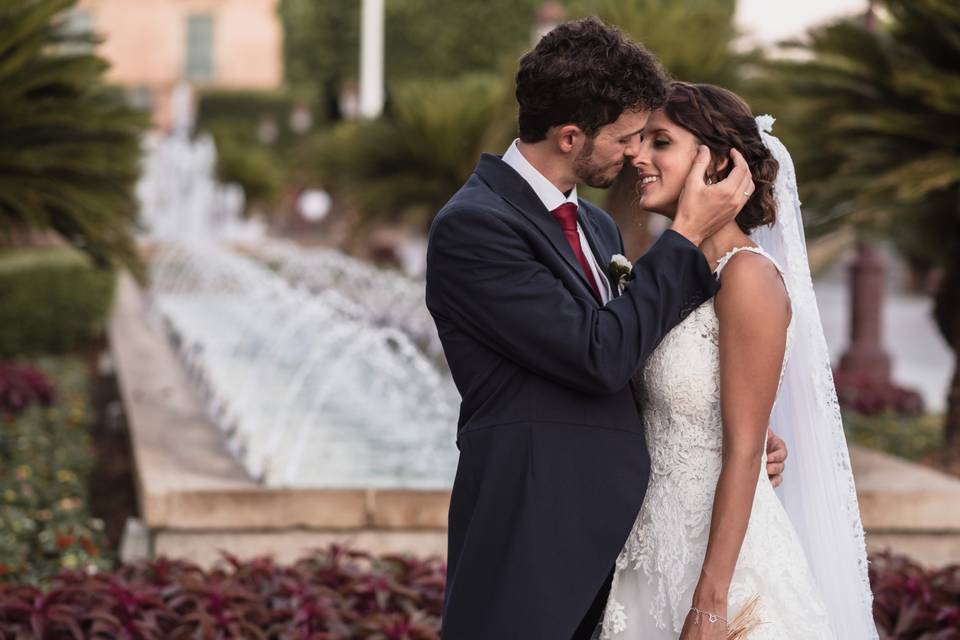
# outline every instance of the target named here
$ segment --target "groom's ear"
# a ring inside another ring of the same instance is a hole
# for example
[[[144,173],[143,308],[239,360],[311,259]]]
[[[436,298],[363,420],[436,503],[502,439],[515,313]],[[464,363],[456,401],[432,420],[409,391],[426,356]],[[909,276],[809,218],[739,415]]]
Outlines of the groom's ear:
[[[577,125],[570,124],[559,126],[554,128],[557,145],[563,153],[569,153],[578,147],[582,142],[585,135],[583,131]]]

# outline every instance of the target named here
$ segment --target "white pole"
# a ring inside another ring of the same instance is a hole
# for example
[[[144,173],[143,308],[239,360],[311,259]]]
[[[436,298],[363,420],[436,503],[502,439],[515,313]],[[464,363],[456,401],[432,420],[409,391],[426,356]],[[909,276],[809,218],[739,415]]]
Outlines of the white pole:
[[[384,0],[363,0],[361,16],[361,46],[360,97],[359,112],[363,118],[376,118],[382,113],[384,98]]]

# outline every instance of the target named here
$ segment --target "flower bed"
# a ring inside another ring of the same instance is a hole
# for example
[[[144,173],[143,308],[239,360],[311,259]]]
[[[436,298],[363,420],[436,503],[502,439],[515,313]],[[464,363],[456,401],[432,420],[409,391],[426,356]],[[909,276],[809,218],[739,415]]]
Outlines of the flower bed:
[[[123,567],[113,573],[91,575],[67,571],[54,578],[45,592],[35,587],[0,586],[0,635],[11,638],[30,633],[39,638],[130,637],[149,639],[204,638],[285,638],[391,640],[425,640],[438,638],[445,569],[439,560],[421,561],[398,556],[378,557],[334,547],[286,567],[264,558],[244,563],[227,555],[220,567],[207,572],[187,562],[162,559]]]
[[[840,405],[846,409],[867,416],[893,415],[901,417],[916,417],[922,415],[924,411],[923,397],[918,392],[890,383],[881,384],[866,376],[849,374],[837,368],[833,373]]]
[[[843,420],[845,432],[850,441],[867,447],[885,452],[911,461],[922,462],[937,454],[943,447],[943,415],[927,414],[917,417],[900,417],[890,414],[878,416],[867,416],[851,411],[843,411]]]
[[[46,588],[0,583],[0,637],[75,638],[95,637],[160,639],[193,638],[310,638],[316,640],[425,640],[438,638],[444,583],[444,564],[436,559],[419,560],[397,556],[377,557],[335,546],[287,566],[265,558],[245,562],[228,555],[209,572],[187,562],[162,559],[125,566],[113,572],[93,574],[67,570],[52,579]],[[930,572],[902,558],[882,554],[874,557],[869,572],[876,596],[875,615],[883,640],[958,640],[960,636],[960,565]]]
[[[870,575],[874,596],[874,615],[881,633],[881,640],[960,640],[960,564],[933,571],[926,570],[905,558],[881,554],[873,557],[870,568]]]
[[[7,363],[0,364],[0,516],[0,578],[27,584],[40,583],[47,577],[63,569],[102,570],[111,566],[102,552],[102,523],[90,517],[88,509],[88,480],[93,462],[88,431],[91,413],[87,388],[87,375],[83,362],[70,358],[47,358],[38,361],[39,367]]]

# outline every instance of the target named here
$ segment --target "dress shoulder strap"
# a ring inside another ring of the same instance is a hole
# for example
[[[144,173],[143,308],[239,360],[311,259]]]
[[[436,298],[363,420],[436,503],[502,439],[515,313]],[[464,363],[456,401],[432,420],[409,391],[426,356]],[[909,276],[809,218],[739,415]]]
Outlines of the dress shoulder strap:
[[[717,265],[713,271],[714,276],[719,278],[722,271],[733,256],[742,251],[748,251],[763,256],[773,263],[783,278],[784,272],[781,266],[762,248],[753,246],[742,246],[740,247],[734,247],[718,260]]]

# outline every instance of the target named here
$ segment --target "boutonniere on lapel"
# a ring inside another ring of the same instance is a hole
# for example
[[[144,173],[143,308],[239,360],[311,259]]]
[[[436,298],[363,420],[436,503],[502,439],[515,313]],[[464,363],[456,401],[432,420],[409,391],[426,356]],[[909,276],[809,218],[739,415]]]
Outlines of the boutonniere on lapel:
[[[633,277],[633,265],[626,257],[620,254],[614,254],[607,268],[608,274],[611,279],[611,282],[615,283],[618,291],[618,295],[622,293],[625,286]]]

